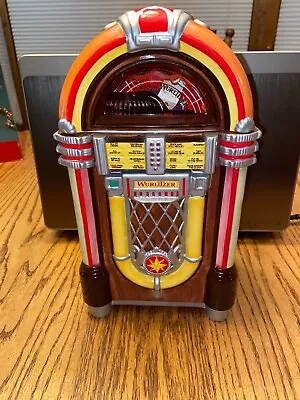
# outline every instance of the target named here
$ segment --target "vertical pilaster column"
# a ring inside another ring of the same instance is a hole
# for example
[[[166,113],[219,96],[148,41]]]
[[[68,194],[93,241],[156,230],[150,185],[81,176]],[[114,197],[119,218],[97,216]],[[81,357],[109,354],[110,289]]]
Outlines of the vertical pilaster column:
[[[83,262],[90,267],[94,266],[99,264],[99,255],[96,231],[95,222],[95,217],[93,207],[91,189],[89,179],[88,169],[94,166],[93,144],[91,135],[82,135],[78,136],[72,135],[68,135],[57,132],[54,137],[59,143],[56,148],[57,152],[61,154],[58,161],[62,165],[68,168],[69,175],[77,224],[81,248]]]
[[[256,157],[254,153],[258,150],[258,143],[255,141],[261,136],[261,132],[255,128],[254,123],[252,118],[245,118],[238,123],[235,128],[235,132],[223,133],[220,135],[219,158],[220,165],[226,168],[222,202],[217,246],[216,265],[212,267],[208,274],[206,294],[205,302],[209,316],[213,319],[218,320],[226,319],[227,311],[234,305],[237,274],[234,262],[242,205],[247,172],[248,167],[256,163]]]
[[[82,263],[80,269],[80,274],[84,300],[88,304],[90,314],[99,317],[103,317],[109,312],[111,305],[111,295],[110,290],[109,277],[101,259],[101,255],[99,249],[92,195],[89,174],[89,169],[93,167],[95,163],[92,135],[83,133],[75,133],[68,134],[60,132],[56,132],[53,138],[59,142],[56,149],[60,155],[58,163],[68,168],[71,188],[79,237],[82,256]]]

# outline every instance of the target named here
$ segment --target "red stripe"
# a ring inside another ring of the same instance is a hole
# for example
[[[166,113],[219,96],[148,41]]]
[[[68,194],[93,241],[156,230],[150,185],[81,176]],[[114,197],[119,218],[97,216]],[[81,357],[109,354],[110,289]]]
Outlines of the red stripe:
[[[78,144],[72,144],[64,143],[60,143],[61,147],[65,148],[76,149],[88,149],[93,147],[93,143],[91,141],[90,143]]]
[[[236,196],[237,186],[239,174],[239,169],[234,168],[232,172],[231,189],[229,201],[229,206],[228,213],[226,230],[225,234],[224,247],[223,257],[221,266],[222,270],[227,268],[227,264],[229,252],[230,242],[231,237],[233,220],[235,203],[236,201]]]
[[[84,161],[93,160],[94,159],[93,155],[83,156],[73,156],[61,155],[62,158],[68,160],[80,161]]]
[[[22,159],[22,156],[19,141],[10,141],[6,142],[0,142],[0,162],[7,162],[16,161]]]
[[[81,213],[83,224],[84,233],[87,252],[88,262],[88,266],[92,267],[93,265],[91,247],[88,229],[88,225],[86,212],[85,208],[84,195],[83,187],[81,170],[76,169],[75,172],[77,187],[79,199]]]
[[[186,192],[186,178],[183,178],[182,183],[182,192],[183,198],[185,196]]]
[[[222,158],[226,160],[231,160],[248,159],[253,157],[253,154],[244,155],[240,156],[231,156],[223,154],[220,154],[220,158]]]
[[[127,177],[126,182],[127,194],[129,198],[130,196],[130,183],[128,178]]]
[[[225,236],[227,224],[228,217],[229,201],[231,189],[232,176],[233,168],[226,168],[225,178],[223,190],[222,202],[222,206],[219,225],[218,239],[217,246],[216,265],[221,269],[223,258],[224,246]]]
[[[240,148],[252,146],[254,143],[254,141],[243,142],[239,143],[235,143],[227,141],[221,140],[220,143],[220,145],[227,147],[234,148]]]
[[[241,90],[237,79],[235,75],[232,70],[222,56],[214,50],[207,44],[203,42],[198,38],[196,38],[185,33],[182,34],[181,40],[199,50],[215,61],[223,71],[229,80],[233,88],[237,103],[238,111],[238,120],[245,118],[245,108]]]
[[[142,33],[165,32],[168,30],[168,18],[166,13],[164,9],[159,8],[155,9],[156,8],[146,8],[148,9],[144,9],[142,13],[139,17],[139,22],[140,32]]]
[[[121,37],[118,37],[111,41],[105,44],[99,49],[95,52],[93,54],[83,65],[79,72],[75,78],[71,87],[70,92],[68,96],[68,101],[66,107],[66,112],[64,117],[70,121],[72,121],[74,106],[77,93],[82,82],[87,73],[93,66],[102,56],[115,48],[120,46],[126,42],[125,36]]]
[[[245,107],[241,90],[237,79],[235,75],[223,57],[198,38],[195,38],[184,33],[181,38],[181,40],[190,45],[196,48],[214,60],[223,71],[227,77],[233,89],[237,104],[238,112],[238,120],[245,118]],[[228,214],[226,223],[226,227],[221,268],[226,269],[228,260],[230,241],[232,230],[235,203],[236,201],[236,195],[239,172],[239,169],[233,169],[232,179],[231,183],[231,187],[230,200]]]

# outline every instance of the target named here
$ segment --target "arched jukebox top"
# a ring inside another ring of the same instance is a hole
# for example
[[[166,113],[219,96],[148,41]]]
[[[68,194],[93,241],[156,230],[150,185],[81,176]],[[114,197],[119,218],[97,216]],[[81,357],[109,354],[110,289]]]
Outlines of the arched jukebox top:
[[[124,276],[136,284],[148,288],[171,288],[192,279],[203,283],[205,274],[212,265],[225,269],[232,268],[247,167],[255,163],[256,140],[260,135],[253,122],[253,108],[251,92],[245,72],[233,52],[212,32],[188,14],[180,10],[157,7],[149,7],[126,13],[109,26],[85,47],[69,70],[61,94],[59,109],[59,130],[54,137],[60,142],[56,150],[61,154],[59,163],[69,168],[69,172],[84,263],[90,267],[105,263],[116,281],[115,264]]]
[[[245,72],[233,52],[212,32],[188,14],[180,10],[157,7],[150,7],[128,12],[119,18],[90,42],[80,54],[69,71],[61,95],[59,110],[59,118],[68,120],[78,132],[107,123],[112,120],[109,116],[114,115],[115,122],[120,116],[136,116],[132,119],[119,118],[123,125],[135,123],[139,124],[141,119],[136,115],[148,115],[147,121],[143,118],[143,124],[179,124],[184,114],[187,124],[217,123],[216,118],[227,120],[223,128],[233,130],[239,120],[253,116],[252,96]],[[224,116],[220,115],[220,103],[227,106],[229,115]]]

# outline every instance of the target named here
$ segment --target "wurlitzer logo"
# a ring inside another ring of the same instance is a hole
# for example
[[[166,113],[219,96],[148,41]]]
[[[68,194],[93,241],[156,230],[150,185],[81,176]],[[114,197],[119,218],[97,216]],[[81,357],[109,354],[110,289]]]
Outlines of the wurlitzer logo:
[[[149,189],[162,188],[167,189],[165,188],[172,189],[178,189],[179,187],[179,182],[177,181],[134,181],[134,189],[144,189],[142,188]]]
[[[179,79],[178,79],[174,81],[169,81],[167,80],[162,83],[162,86],[158,94],[158,95],[164,102],[168,108],[170,110],[174,109],[181,97],[181,93],[185,84]]]

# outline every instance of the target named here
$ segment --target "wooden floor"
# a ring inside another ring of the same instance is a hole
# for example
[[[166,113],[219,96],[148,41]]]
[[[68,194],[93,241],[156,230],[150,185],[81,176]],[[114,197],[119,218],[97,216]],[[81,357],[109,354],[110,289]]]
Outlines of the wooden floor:
[[[206,399],[300,399],[300,338],[299,334],[300,254],[300,222],[295,222],[282,234],[243,234],[239,241],[236,263],[239,273],[237,301],[226,323],[211,323],[202,311],[196,309],[115,307],[107,319],[98,321],[88,316],[82,299],[78,273],[80,262],[80,251],[76,234],[55,232],[45,229],[30,146],[27,142],[24,162],[0,164],[0,256],[1,260],[0,289],[0,399],[93,399],[110,400],[143,399],[163,400],[168,399],[185,400]],[[293,212],[300,212],[300,185]]]

